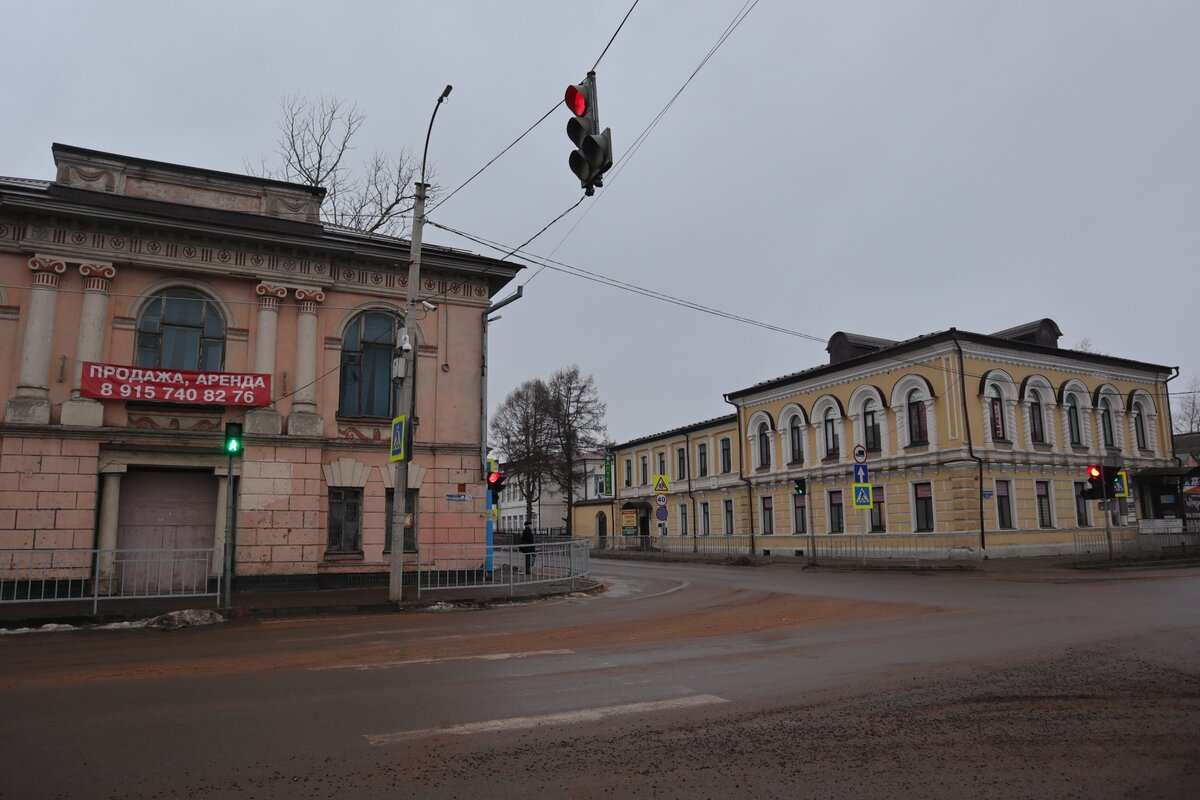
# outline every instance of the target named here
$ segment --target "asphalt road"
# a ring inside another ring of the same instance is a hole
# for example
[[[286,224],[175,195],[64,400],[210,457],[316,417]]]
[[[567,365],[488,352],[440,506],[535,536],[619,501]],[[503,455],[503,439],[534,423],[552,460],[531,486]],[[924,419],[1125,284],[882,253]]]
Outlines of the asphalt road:
[[[244,622],[175,631],[89,631],[0,636],[0,798],[501,798],[551,797],[772,798],[1200,798],[1200,568],[1089,573],[1010,566],[985,573],[908,574],[598,561],[593,565],[608,591],[492,608]]]

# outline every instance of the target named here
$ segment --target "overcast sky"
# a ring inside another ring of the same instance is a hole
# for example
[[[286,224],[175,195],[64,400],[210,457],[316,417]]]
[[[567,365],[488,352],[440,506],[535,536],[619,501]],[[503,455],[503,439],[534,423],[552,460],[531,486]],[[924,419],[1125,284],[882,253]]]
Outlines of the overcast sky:
[[[639,286],[825,340],[838,329],[898,339],[952,327],[987,333],[1046,316],[1059,322],[1068,348],[1087,336],[1098,351],[1182,368],[1175,392],[1200,370],[1200,5],[1197,1],[758,1],[625,164],[631,147],[745,7],[742,0],[642,0],[597,68],[602,123],[612,128],[618,167],[603,190],[530,245],[530,252]],[[273,151],[281,97],[329,94],[355,102],[370,115],[356,143],[364,159],[374,149],[419,151],[435,101],[447,82],[455,89],[437,117],[429,153],[443,187],[457,187],[546,112],[593,66],[632,0],[485,2],[107,2],[6,3],[0,175],[52,179],[51,142],[233,172]],[[731,412],[721,394],[827,361],[823,343],[724,319],[533,267],[524,298],[502,310],[490,333],[492,406],[519,383],[573,362],[593,376],[608,407],[609,435],[620,441]],[[429,219],[510,246],[522,243],[577,200],[581,190],[568,168],[567,109],[561,103],[553,115]],[[426,228],[426,241],[500,255],[443,231]]]

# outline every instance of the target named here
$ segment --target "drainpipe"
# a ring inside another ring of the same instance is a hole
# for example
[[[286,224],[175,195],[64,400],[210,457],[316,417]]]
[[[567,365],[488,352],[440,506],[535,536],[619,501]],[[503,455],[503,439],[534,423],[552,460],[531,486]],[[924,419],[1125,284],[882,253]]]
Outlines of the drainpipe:
[[[1164,390],[1163,394],[1166,400],[1167,422],[1167,438],[1172,442],[1171,455],[1178,465],[1182,465],[1182,461],[1175,452],[1173,441],[1173,417],[1170,402],[1170,398],[1169,385],[1170,381],[1178,377],[1180,373],[1180,366],[1172,367],[1174,374],[1168,376],[1164,383]],[[1162,431],[1155,431],[1157,436]]]
[[[974,453],[968,406],[965,387],[965,360],[962,348],[957,336],[957,329],[951,326],[950,330],[959,358],[960,397],[962,408],[964,429],[968,446],[969,457],[977,463],[978,471],[978,521],[980,529],[980,546],[984,559],[987,559],[984,525],[983,480],[983,460]]]
[[[730,401],[727,395],[723,395],[725,402],[734,406],[737,423],[737,432],[739,447],[739,476],[746,485],[748,494],[748,509],[750,544],[750,555],[755,555],[754,514],[753,489],[751,481],[745,474],[745,461],[743,454],[742,422],[740,412],[740,407]]]

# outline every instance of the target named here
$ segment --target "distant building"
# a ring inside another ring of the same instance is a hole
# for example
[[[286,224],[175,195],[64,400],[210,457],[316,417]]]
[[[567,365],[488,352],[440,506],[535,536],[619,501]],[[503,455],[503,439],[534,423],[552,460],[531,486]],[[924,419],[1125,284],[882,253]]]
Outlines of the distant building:
[[[993,556],[1063,553],[1071,550],[1073,531],[1103,525],[1105,512],[1113,525],[1134,525],[1140,519],[1182,518],[1183,508],[1178,492],[1166,491],[1176,479],[1166,393],[1171,367],[1057,348],[1060,332],[1053,320],[1045,319],[988,335],[951,329],[899,342],[838,331],[828,341],[829,363],[727,393],[735,414],[615,445],[618,497],[607,507],[594,504],[578,509],[576,532],[594,536],[602,524],[611,531],[670,536],[751,535],[755,551],[804,552],[809,535],[834,536],[845,533],[967,534],[972,547]],[[1082,496],[1088,464],[1118,465],[1130,475],[1130,497],[1112,501],[1107,512]],[[658,523],[658,493],[666,494],[667,522]],[[667,475],[670,490],[656,493],[653,475]],[[855,487],[855,462],[866,464],[867,479]],[[805,494],[798,494],[796,480],[804,480]]]
[[[409,242],[325,225],[319,219],[322,189],[54,145],[55,181],[0,178],[0,392],[6,407],[0,434],[0,549],[103,548],[215,548],[214,573],[221,568],[227,493],[236,492],[236,574],[266,583],[279,579],[311,585],[388,571],[393,472],[388,460],[392,409],[392,356],[408,291]],[[420,312],[406,326],[418,350],[414,460],[404,498],[418,516],[422,542],[483,542],[486,528],[482,484],[483,328],[490,299],[517,273],[517,265],[426,244],[420,292],[437,310]],[[222,426],[231,419],[245,422],[245,452],[235,463],[232,490],[222,447]],[[463,486],[475,487],[473,503],[446,501]]]
[[[528,520],[533,529],[549,533],[566,529],[566,499],[558,485],[545,479],[534,497],[531,514]],[[519,489],[520,472],[505,464],[506,485],[499,502],[499,517],[498,530],[505,532],[518,532],[523,528],[527,514],[527,504]],[[610,498],[612,494],[605,494],[605,452],[583,454],[576,462],[581,475],[576,488],[575,503],[586,502],[600,498]]]

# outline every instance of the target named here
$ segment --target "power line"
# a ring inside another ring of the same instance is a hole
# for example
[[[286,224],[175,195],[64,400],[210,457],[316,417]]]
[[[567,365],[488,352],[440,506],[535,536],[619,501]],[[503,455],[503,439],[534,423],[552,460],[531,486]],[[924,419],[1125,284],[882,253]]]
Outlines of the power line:
[[[619,25],[593,66],[591,71],[595,71],[600,62],[609,49],[631,14],[638,4],[639,0],[634,0],[632,5]]]

